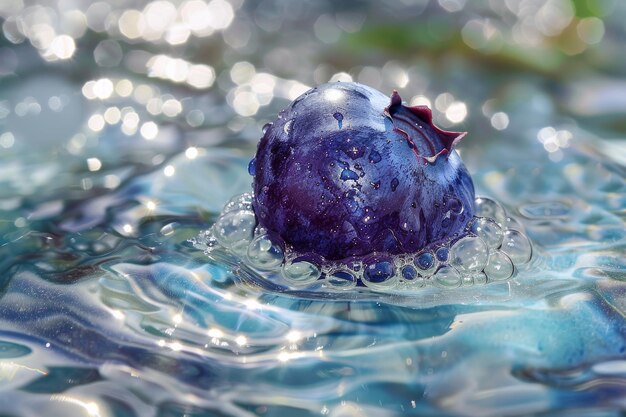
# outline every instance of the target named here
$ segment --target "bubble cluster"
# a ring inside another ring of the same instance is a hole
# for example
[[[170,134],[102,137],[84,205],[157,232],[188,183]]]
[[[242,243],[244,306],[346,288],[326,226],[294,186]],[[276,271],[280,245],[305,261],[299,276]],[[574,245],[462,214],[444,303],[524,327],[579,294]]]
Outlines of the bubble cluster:
[[[475,199],[476,214],[462,234],[447,242],[429,246],[414,254],[393,255],[376,253],[362,259],[354,259],[337,262],[322,262],[318,265],[309,259],[304,260],[302,255],[273,241],[265,229],[259,226],[252,205],[252,194],[246,193],[234,197],[227,203],[214,225],[190,241],[193,245],[209,254],[215,250],[222,250],[235,256],[243,263],[273,282],[290,289],[310,289],[345,290],[360,287],[382,292],[415,290],[426,287],[451,288],[464,287],[508,280],[514,276],[517,269],[532,259],[532,245],[518,221],[511,217],[499,203],[486,197],[479,197]]]

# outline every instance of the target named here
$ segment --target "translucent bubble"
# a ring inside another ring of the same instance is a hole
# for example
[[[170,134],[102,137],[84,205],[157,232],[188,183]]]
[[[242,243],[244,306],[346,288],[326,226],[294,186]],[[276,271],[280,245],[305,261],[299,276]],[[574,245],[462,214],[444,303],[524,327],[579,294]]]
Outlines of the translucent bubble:
[[[223,214],[218,220],[213,227],[214,236],[221,245],[227,248],[231,248],[235,243],[243,241],[248,242],[252,239],[254,228],[256,224],[256,218],[254,212],[246,210],[241,211],[233,211]]]
[[[472,276],[474,284],[475,285],[482,285],[486,284],[488,280],[487,276],[484,272],[480,272]]]
[[[342,270],[338,270],[328,274],[325,282],[329,287],[337,289],[345,290],[350,289],[356,286],[356,276],[348,271]]]
[[[436,273],[433,277],[435,284],[441,287],[448,288],[455,288],[461,286],[461,276],[458,271],[453,268],[449,266],[442,266]]]
[[[251,265],[260,269],[272,269],[280,265],[283,261],[283,249],[278,245],[273,243],[267,235],[261,235],[254,238],[248,247],[247,254],[248,259]]]
[[[414,280],[409,283],[414,287],[420,288],[425,286],[426,282],[426,280],[423,276],[419,275],[414,279]]]
[[[362,278],[363,283],[369,287],[382,289],[385,288],[389,288],[395,285],[395,269],[393,263],[389,260],[382,260],[368,265],[364,268],[363,279]]]
[[[435,257],[433,253],[429,251],[426,251],[419,254],[415,257],[414,263],[416,267],[418,267],[420,274],[424,276],[429,276],[433,274],[436,268],[437,264]]]
[[[216,238],[212,235],[211,236],[207,238],[204,244],[205,246],[204,248],[205,252],[209,253],[214,250],[218,246],[218,242]]]
[[[404,286],[407,288],[419,287],[423,287],[425,283],[424,281],[424,277],[419,274],[417,269],[412,265],[405,265],[400,271],[400,275],[404,282]]]
[[[214,236],[213,232],[209,230],[204,230],[199,235],[188,240],[196,249],[201,250],[208,254],[216,247],[218,246],[217,240]]]
[[[481,238],[470,236],[466,236],[455,243],[450,249],[450,265],[454,266],[460,273],[466,273],[482,271],[486,264],[489,256],[489,249],[485,243]]]
[[[389,261],[385,260],[381,261],[367,265],[364,271],[364,277],[366,281],[373,283],[380,283],[384,282],[393,277],[394,273],[394,265]]]
[[[421,288],[425,286],[425,279],[418,274],[413,279],[409,280],[399,280],[395,282],[394,289],[402,291],[406,291],[415,290]]]
[[[513,229],[524,232],[525,230],[523,225],[517,218],[513,217],[507,217],[504,225],[502,226],[506,229]]]
[[[517,265],[520,265],[526,263],[531,259],[532,253],[532,247],[528,238],[521,232],[511,229],[507,229],[504,233],[504,239],[501,247],[501,251],[507,254],[510,259]]]
[[[490,249],[498,249],[502,243],[504,234],[501,227],[491,218],[481,217],[483,218],[475,218],[470,225],[470,230],[484,241]]]
[[[321,275],[321,271],[317,266],[305,261],[301,261],[297,262],[288,262],[283,265],[282,272],[285,279],[294,284],[299,285],[304,285],[312,283],[318,280]]]
[[[513,275],[514,269],[513,263],[509,257],[504,253],[500,251],[494,251],[489,255],[489,259],[484,271],[491,282],[492,281],[498,281],[505,280],[509,278]]]
[[[448,247],[444,246],[443,246],[436,249],[435,254],[436,259],[441,262],[446,262],[448,259],[449,251]]]
[[[463,286],[481,285],[486,284],[488,279],[487,278],[486,274],[483,272],[479,272],[471,275],[463,275],[462,279],[463,283]]]
[[[401,277],[406,281],[411,281],[415,280],[418,276],[418,272],[417,272],[416,268],[410,265],[405,265],[401,270]]]
[[[258,224],[256,228],[255,229],[254,234],[255,238],[256,236],[265,235],[267,234],[267,229],[259,225]]]
[[[223,209],[222,213],[227,213],[236,210],[253,210],[252,205],[253,196],[249,193],[244,193],[237,195],[233,196],[226,204]]]
[[[230,251],[242,257],[245,257],[247,253],[249,244],[251,242],[248,240],[242,240],[235,242],[229,247]]]
[[[355,272],[357,272],[361,271],[362,267],[362,263],[359,261],[352,261],[347,264],[348,268]]]
[[[506,213],[503,207],[497,202],[489,198],[485,197],[477,197],[475,200],[475,217],[488,217],[494,219],[497,223],[501,225],[505,224],[506,218],[507,218]]]

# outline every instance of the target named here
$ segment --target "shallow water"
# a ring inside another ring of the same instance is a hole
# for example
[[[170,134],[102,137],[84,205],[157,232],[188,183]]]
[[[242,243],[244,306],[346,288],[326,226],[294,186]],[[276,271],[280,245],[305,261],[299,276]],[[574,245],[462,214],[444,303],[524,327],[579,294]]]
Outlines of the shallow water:
[[[251,189],[247,166],[263,124],[288,103],[295,80],[277,78],[272,101],[251,118],[236,112],[222,98],[237,88],[226,78],[239,56],[227,50],[214,88],[198,92],[121,67],[112,69],[90,63],[90,45],[100,42],[87,37],[71,61],[44,65],[31,45],[5,43],[1,51],[17,58],[18,75],[3,72],[0,81],[0,134],[12,133],[0,141],[0,416],[343,416],[523,416],[618,416],[626,410],[626,282],[624,209],[626,205],[624,147],[618,142],[604,142],[572,120],[562,92],[552,92],[533,76],[518,75],[506,81],[489,79],[472,64],[461,60],[466,78],[419,63],[417,77],[437,79],[467,103],[468,119],[458,127],[471,131],[460,149],[480,194],[494,197],[516,216],[533,242],[533,261],[508,282],[445,290],[433,288],[415,295],[381,294],[358,290],[321,295],[303,291],[283,292],[246,274],[245,268],[209,259],[187,241],[212,223],[231,196]],[[81,92],[88,81],[104,78],[133,80],[135,95],[90,100]],[[511,120],[506,130],[496,131],[479,109],[501,83],[507,86],[496,98]],[[143,83],[155,98],[179,98],[180,112],[152,114],[137,88]],[[113,106],[138,115],[142,122],[99,124],[89,118]],[[568,77],[558,85],[564,90],[582,88]],[[271,26],[271,19],[257,11],[257,26]],[[146,121],[155,121],[159,131],[153,139],[150,125],[140,132]],[[140,46],[122,43],[127,54]],[[236,15],[255,14],[243,6]],[[420,83],[407,85],[414,95]],[[204,45],[196,37],[188,45]],[[468,79],[477,82],[465,90]]]

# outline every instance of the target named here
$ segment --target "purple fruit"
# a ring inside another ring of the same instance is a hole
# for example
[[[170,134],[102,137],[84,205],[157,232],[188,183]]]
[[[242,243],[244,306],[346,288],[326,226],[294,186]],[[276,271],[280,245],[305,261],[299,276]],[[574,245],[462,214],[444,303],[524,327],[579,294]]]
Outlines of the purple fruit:
[[[414,253],[429,245],[449,241],[460,234],[474,214],[474,186],[467,170],[453,147],[466,133],[444,131],[433,125],[431,110],[424,106],[408,107],[403,105],[397,92],[393,92],[390,99],[378,91],[360,84],[338,82],[321,85],[308,91],[294,101],[265,131],[249,170],[254,176],[254,208],[260,225],[266,228],[272,239],[311,259],[333,261],[380,252],[390,254]]]

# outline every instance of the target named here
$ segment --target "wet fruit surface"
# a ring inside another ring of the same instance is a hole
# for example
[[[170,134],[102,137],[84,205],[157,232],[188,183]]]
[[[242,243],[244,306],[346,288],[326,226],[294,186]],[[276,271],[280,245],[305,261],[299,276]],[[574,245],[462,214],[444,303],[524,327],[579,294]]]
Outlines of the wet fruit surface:
[[[273,238],[285,243],[299,253],[320,255],[328,260],[337,260],[379,252],[392,254],[413,253],[430,244],[449,240],[459,235],[473,215],[474,187],[469,175],[453,146],[463,137],[465,133],[445,131],[433,126],[430,110],[424,106],[410,107],[402,105],[399,95],[394,92],[390,98],[362,84],[337,82],[325,84],[308,91],[294,101],[265,131],[251,166],[254,174],[254,208],[259,222]]]

